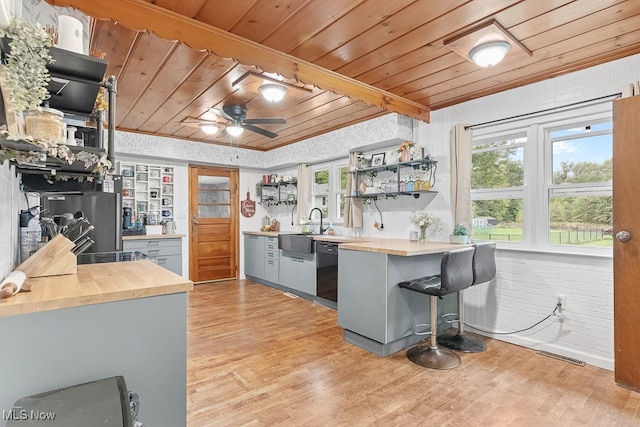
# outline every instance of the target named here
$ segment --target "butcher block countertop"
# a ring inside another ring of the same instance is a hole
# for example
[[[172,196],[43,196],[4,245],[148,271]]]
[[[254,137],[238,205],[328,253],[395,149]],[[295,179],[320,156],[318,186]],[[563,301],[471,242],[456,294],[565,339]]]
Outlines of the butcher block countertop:
[[[193,282],[178,275],[148,260],[140,261],[78,265],[76,274],[53,276],[27,279],[27,284],[31,285],[31,292],[21,292],[6,299],[0,299],[0,317],[89,305],[185,292],[193,289]]]
[[[327,235],[329,234],[317,235],[310,235],[315,241],[326,241],[340,243],[340,248],[344,249],[387,254],[391,255],[406,256],[412,256],[441,253],[465,247],[470,245],[453,244],[446,242],[429,241],[425,242],[412,242],[408,239],[396,239],[373,237],[363,237],[340,235]],[[297,233],[292,231],[276,232],[269,231],[265,232],[259,231],[245,231],[244,235],[255,235],[270,236],[274,237],[280,234],[286,234]]]
[[[407,239],[384,239],[376,238],[371,240],[360,242],[349,242],[339,245],[341,249],[353,250],[403,256],[412,256],[441,253],[466,247],[471,245],[452,244],[447,242],[426,241],[428,242],[412,242]]]

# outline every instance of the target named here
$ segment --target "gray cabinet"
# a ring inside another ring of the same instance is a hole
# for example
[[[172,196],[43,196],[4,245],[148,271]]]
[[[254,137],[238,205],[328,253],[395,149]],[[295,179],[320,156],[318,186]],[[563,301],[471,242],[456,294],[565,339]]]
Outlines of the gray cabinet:
[[[298,291],[316,296],[316,268],[315,253],[307,254],[288,252],[283,251],[279,260],[280,267],[279,272],[279,284]]]
[[[254,278],[262,279],[264,276],[264,269],[265,265],[264,260],[264,236],[252,235],[244,235],[244,268],[245,276],[250,276]]]
[[[430,321],[430,301],[428,295],[403,289],[398,286],[399,282],[439,273],[442,253],[408,256],[403,256],[346,249],[339,249],[338,282],[338,325],[344,329],[345,340],[382,356],[386,356],[414,344],[422,338],[412,333],[412,326]],[[444,313],[457,313],[457,294],[447,294],[438,303],[438,320]],[[440,323],[437,329],[443,331],[451,327],[445,323]]]
[[[150,238],[130,240],[124,240],[123,245],[124,251],[139,251],[155,259],[159,265],[177,274],[182,275],[182,240],[179,236],[175,238]]]

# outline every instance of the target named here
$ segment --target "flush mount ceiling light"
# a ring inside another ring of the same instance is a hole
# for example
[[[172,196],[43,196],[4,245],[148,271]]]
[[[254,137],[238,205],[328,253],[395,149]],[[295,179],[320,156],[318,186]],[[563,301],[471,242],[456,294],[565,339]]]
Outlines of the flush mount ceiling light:
[[[469,53],[469,57],[476,65],[483,67],[490,67],[499,63],[505,56],[511,47],[510,43],[503,41],[489,41],[491,42],[482,43],[474,47]]]
[[[508,53],[508,59],[510,64],[517,64],[522,67],[534,55],[531,51],[495,19],[491,19],[476,26],[463,29],[448,39],[444,40],[443,44],[452,51],[461,57],[481,67],[489,67],[494,66],[500,62]]]
[[[230,125],[227,125],[225,129],[228,134],[233,137],[237,137],[241,135],[244,131],[244,128],[238,125],[234,124]]]
[[[287,88],[281,85],[275,84],[265,84],[261,86],[260,85],[259,90],[262,95],[267,101],[275,103],[281,101],[284,97],[288,90]]]
[[[218,125],[211,123],[201,123],[200,126],[201,131],[205,133],[205,134],[212,135],[216,134],[219,130],[219,129]]]

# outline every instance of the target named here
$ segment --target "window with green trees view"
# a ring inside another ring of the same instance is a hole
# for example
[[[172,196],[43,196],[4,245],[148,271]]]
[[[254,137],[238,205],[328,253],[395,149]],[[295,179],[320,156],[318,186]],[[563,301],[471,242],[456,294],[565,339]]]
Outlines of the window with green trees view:
[[[523,238],[523,199],[524,177],[524,145],[527,139],[525,134],[507,136],[492,140],[479,141],[475,143],[472,158],[472,168],[471,183],[474,194],[472,205],[474,238],[479,239],[521,242]]]
[[[314,167],[313,174],[313,206],[321,209],[323,213],[323,217],[328,219],[325,222],[342,223],[344,214],[344,200],[346,189],[348,165],[346,165],[347,159],[340,159],[342,160],[319,164]]]
[[[497,136],[474,136],[472,160],[472,188],[473,234],[475,239],[524,243],[528,246],[565,245],[588,247],[611,247],[613,215],[612,192],[612,123],[609,114],[601,114],[586,122],[583,116],[580,121],[566,121],[547,125],[534,125]]]

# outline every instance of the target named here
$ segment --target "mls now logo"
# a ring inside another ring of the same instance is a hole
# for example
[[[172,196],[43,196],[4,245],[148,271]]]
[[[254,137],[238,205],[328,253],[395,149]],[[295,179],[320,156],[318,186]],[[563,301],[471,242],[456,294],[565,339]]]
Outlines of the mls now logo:
[[[47,421],[54,420],[56,414],[53,412],[47,412],[35,410],[29,410],[15,408],[8,411],[3,409],[2,417],[4,421]]]

